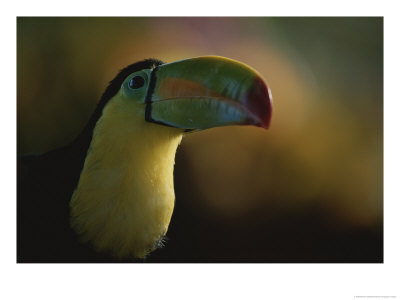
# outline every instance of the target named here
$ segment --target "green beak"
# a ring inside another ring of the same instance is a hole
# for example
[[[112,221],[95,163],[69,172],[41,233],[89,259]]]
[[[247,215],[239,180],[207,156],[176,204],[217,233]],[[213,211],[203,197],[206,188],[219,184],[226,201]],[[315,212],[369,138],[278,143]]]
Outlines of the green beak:
[[[239,62],[226,58],[214,56],[207,56],[183,60],[159,66],[152,71],[151,80],[146,101],[146,121],[153,122],[174,127],[182,128],[187,130],[204,129],[221,126],[234,125],[253,125],[265,128],[269,128],[272,106],[272,101],[269,89],[259,74],[251,68]]]

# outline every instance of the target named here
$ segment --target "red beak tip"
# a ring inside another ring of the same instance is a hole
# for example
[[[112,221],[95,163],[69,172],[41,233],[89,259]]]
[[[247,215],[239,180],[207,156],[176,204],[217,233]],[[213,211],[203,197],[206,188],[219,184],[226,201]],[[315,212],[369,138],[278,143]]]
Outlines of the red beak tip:
[[[272,112],[272,97],[271,92],[268,86],[267,86],[262,78],[258,77],[255,81],[253,88],[249,96],[248,107],[249,109],[259,120],[258,124],[256,125],[265,129],[269,129],[271,120]]]

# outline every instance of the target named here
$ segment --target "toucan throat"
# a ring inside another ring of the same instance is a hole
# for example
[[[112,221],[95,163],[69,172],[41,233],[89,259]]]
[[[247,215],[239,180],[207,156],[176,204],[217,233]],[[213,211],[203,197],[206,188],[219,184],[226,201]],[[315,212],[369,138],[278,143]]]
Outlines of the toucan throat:
[[[171,217],[174,205],[173,169],[176,150],[182,138],[182,130],[145,122],[137,107],[132,104],[127,104],[117,94],[106,106],[101,117],[95,127],[92,140],[78,184],[71,201],[71,224],[83,241],[91,243],[97,250],[109,252],[120,258],[135,257],[143,257],[156,247],[158,242],[166,233]]]

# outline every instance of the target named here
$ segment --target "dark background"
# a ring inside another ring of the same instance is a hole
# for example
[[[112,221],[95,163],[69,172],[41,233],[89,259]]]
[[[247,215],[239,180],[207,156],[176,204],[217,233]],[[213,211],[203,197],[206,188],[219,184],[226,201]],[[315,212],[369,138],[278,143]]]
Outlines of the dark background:
[[[169,62],[190,57],[206,55],[221,55],[247,63],[262,74],[271,87],[274,103],[273,116],[270,131],[249,127],[230,127],[214,129],[186,136],[177,152],[175,171],[176,206],[171,223],[166,246],[147,257],[149,262],[383,262],[383,18],[17,18],[17,149],[19,154],[45,152],[69,143],[83,128],[107,84],[122,67],[144,58],[153,57]]]

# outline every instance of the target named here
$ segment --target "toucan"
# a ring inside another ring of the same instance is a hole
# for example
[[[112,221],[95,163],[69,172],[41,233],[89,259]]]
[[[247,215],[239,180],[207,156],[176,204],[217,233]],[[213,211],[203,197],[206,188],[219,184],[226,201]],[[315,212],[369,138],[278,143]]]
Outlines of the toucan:
[[[271,120],[272,102],[270,90],[261,75],[249,66],[231,59],[215,56],[204,56],[167,63],[154,59],[146,59],[127,66],[109,83],[88,123],[77,137],[68,145],[41,155],[29,155],[18,157],[17,206],[17,262],[82,262],[101,261],[106,258],[124,260],[144,259],[149,253],[163,245],[173,212],[175,199],[173,180],[174,161],[177,148],[185,134],[220,126],[239,125],[252,125],[267,129]]]

